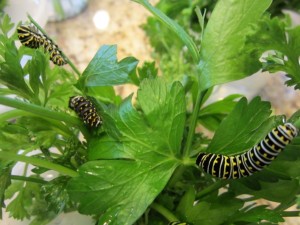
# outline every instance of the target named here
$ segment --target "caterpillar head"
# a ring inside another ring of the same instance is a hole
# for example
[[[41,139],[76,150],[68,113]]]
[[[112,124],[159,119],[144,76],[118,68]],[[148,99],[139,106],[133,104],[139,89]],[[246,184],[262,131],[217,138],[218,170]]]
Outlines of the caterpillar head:
[[[295,137],[298,135],[298,130],[294,125],[290,123],[286,123],[285,125],[287,130],[289,130],[290,131],[292,136]]]
[[[70,96],[69,103],[69,108],[73,109],[74,110],[76,106],[76,103],[78,103],[78,101],[82,100],[83,97],[81,96],[72,96],[71,98]]]

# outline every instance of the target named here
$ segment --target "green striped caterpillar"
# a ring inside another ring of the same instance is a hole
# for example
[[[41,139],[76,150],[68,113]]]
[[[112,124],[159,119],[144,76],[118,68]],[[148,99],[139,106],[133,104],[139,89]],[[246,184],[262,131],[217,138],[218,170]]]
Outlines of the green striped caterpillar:
[[[289,123],[285,123],[284,125],[280,125],[275,128],[267,134],[265,138],[252,148],[246,152],[241,154],[232,156],[228,156],[220,154],[206,153],[201,153],[197,156],[196,163],[201,168],[207,173],[212,175],[212,176],[224,179],[236,179],[249,176],[258,171],[262,170],[266,166],[270,164],[278,155],[298,134],[298,130],[293,124]]]
[[[17,28],[18,35],[19,41],[20,39],[21,44],[27,47],[37,49],[35,48],[43,47],[45,51],[49,52],[50,56],[50,60],[55,64],[59,66],[61,66],[68,63],[67,62],[66,60],[63,56],[61,51],[58,47],[50,38],[45,35],[39,33],[39,30],[34,26],[28,26],[22,25]]]
[[[78,116],[82,119],[85,124],[92,128],[96,128],[102,124],[102,120],[95,107],[91,101],[81,96],[72,96],[74,97],[70,97],[69,104],[69,108],[70,108],[76,112]]]

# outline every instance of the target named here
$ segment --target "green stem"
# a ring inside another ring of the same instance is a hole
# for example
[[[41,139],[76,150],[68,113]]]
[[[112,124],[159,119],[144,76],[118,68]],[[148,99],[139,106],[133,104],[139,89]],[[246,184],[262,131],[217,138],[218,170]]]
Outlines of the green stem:
[[[178,221],[178,218],[171,212],[166,208],[163,206],[154,202],[154,203],[151,204],[151,208],[153,209],[163,216],[168,220],[171,222],[172,221]]]
[[[11,110],[0,114],[0,124],[1,124],[6,121],[9,120],[24,116],[36,116],[35,114],[21,110],[15,109],[16,110]],[[64,124],[59,121],[54,121],[56,120],[49,119],[55,130],[56,129],[58,131],[56,132],[60,133],[65,136],[69,136],[73,135],[73,132],[69,129]],[[55,128],[59,128],[57,129]]]
[[[80,72],[68,57],[61,51],[62,56],[66,59],[68,63],[73,70],[78,76],[79,78],[81,75],[81,73]]]
[[[52,0],[52,4],[56,13],[62,18],[65,18],[65,14],[64,10],[62,6],[62,4],[60,0]]]
[[[196,5],[195,11],[198,18],[198,22],[201,28],[201,37],[200,39],[202,43],[203,38],[205,25],[204,23],[205,21],[206,9],[204,9],[204,13],[202,15],[200,8],[197,6]]]
[[[176,183],[181,178],[184,171],[185,171],[185,167],[184,166],[181,166],[177,167],[172,176],[168,184],[168,186],[173,187]]]
[[[47,184],[48,182],[44,180],[38,178],[30,177],[20,176],[14,175],[9,176],[12,178],[10,179],[17,180],[21,180],[23,181],[36,183],[43,184]]]
[[[188,133],[187,140],[183,153],[183,158],[187,158],[189,157],[189,153],[191,148],[194,135],[195,130],[197,123],[198,116],[202,100],[205,95],[207,91],[208,90],[206,90],[202,92],[198,91],[198,93],[195,105],[193,110],[189,127]]]
[[[0,122],[1,124],[6,121],[12,119],[22,116],[32,115],[31,113],[25,112],[24,111],[15,109],[15,110],[6,111],[6,112],[0,114]]]
[[[196,63],[198,63],[200,59],[199,51],[196,45],[192,39],[184,30],[184,29],[171,19],[159,10],[151,5],[148,0],[131,0],[138,3],[142,5],[155,16],[161,22],[179,37],[181,40],[187,47],[189,51],[195,62]]]
[[[189,166],[195,166],[196,160],[196,158],[184,158],[182,162],[184,164],[182,165]]]
[[[300,215],[300,211],[285,211],[280,213],[282,217],[299,217]]]
[[[0,151],[0,158],[2,159],[15,161],[19,161],[42,167],[59,172],[61,174],[68,175],[66,176],[74,177],[78,176],[78,173],[75,171],[66,167],[47,161],[42,159],[36,158],[33,156],[28,156],[20,155],[8,152]]]
[[[198,199],[202,198],[202,197],[207,195],[214,191],[215,191],[228,184],[228,181],[226,180],[218,180],[218,181],[209,186],[201,191],[197,193],[196,198]]]
[[[46,108],[17,100],[6,97],[0,96],[0,104],[23,110],[27,112],[34,113],[32,114],[37,115],[43,118],[47,117],[55,120],[67,122],[65,123],[70,124],[77,126],[86,138],[90,137],[89,136],[89,133],[87,129],[78,118],[72,117],[65,113],[53,111]]]
[[[19,109],[44,117],[50,118],[61,121],[64,121],[71,124],[76,125],[80,125],[80,121],[78,119],[68,115],[66,113],[56,112],[40,106],[31,104],[26,102],[24,102],[10,98],[0,96],[0,104],[1,104]]]
[[[65,55],[63,51],[61,51],[61,55],[65,58],[70,66],[76,74],[77,74],[80,78],[81,74],[79,71],[66,55]],[[28,13],[27,16],[29,18],[30,22],[34,24],[38,29],[39,31],[49,38],[47,34],[39,25]],[[55,42],[51,39],[52,42],[58,46]]]

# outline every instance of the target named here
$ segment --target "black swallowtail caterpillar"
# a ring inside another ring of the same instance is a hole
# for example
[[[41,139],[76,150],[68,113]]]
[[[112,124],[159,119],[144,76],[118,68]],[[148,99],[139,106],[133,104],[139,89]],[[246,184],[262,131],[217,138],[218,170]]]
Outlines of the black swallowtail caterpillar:
[[[42,46],[44,50],[50,53],[50,60],[55,64],[59,66],[61,66],[67,63],[66,59],[62,56],[62,52],[61,51],[55,43],[48,37],[46,35],[40,34],[38,29],[34,26],[28,26],[22,25],[17,28],[18,36],[19,39],[22,44],[27,47],[36,49]]]
[[[78,116],[82,119],[85,124],[92,128],[96,128],[100,125],[102,124],[102,120],[97,111],[95,107],[91,101],[81,96],[72,96],[74,97],[70,97],[69,104],[69,108],[70,108],[76,112]]]
[[[173,221],[175,222],[171,222],[167,225],[189,225],[187,223],[183,222]]]
[[[265,138],[252,148],[246,152],[238,155],[230,156],[223,155],[219,154],[205,153],[200,153],[197,157],[196,164],[200,167],[202,167],[205,172],[211,174],[212,176],[224,179],[236,179],[249,176],[258,171],[262,170],[264,166],[269,165],[277,156],[292,140],[292,139],[298,135],[298,131],[296,127],[290,123],[285,123],[284,125],[280,125],[275,128],[269,133],[267,134]]]

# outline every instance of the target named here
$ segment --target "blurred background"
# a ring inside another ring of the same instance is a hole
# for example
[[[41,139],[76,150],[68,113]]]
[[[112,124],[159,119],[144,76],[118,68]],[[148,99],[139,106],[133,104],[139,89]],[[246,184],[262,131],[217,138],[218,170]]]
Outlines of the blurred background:
[[[140,66],[145,61],[149,61],[153,60],[153,50],[149,44],[149,40],[145,32],[141,27],[147,20],[150,15],[143,7],[133,1],[125,0],[104,0],[100,1],[92,0],[26,0],[22,1],[14,0],[7,0],[7,5],[5,10],[12,18],[14,22],[27,21],[27,12],[44,28],[47,33],[59,46],[81,72],[84,70],[99,48],[105,44],[116,44],[118,47],[118,58],[119,60],[125,57],[132,56],[140,60]],[[284,85],[286,78],[283,74],[276,74],[270,75],[266,73],[259,73],[246,79],[217,87],[212,98],[221,98],[233,93],[240,93],[245,95],[249,98],[259,95],[265,100],[271,101],[275,114],[285,114],[289,116],[296,110],[300,108],[300,94],[291,88]],[[123,96],[127,96],[135,90],[133,86],[117,87],[118,93]],[[292,15],[293,24],[300,24],[300,16],[296,13],[288,11]],[[159,0],[149,1],[155,5]],[[160,62],[156,62],[158,67]]]
[[[21,1],[15,0],[8,0],[4,11],[11,16],[14,22],[18,23],[20,21],[27,22],[27,12],[34,18],[47,33],[59,46],[81,72],[85,69],[92,58],[100,47],[105,44],[116,44],[118,47],[118,59],[120,60],[125,57],[132,56],[140,60],[140,66],[145,61],[152,61],[153,51],[146,33],[140,26],[146,23],[147,19],[150,15],[143,7],[138,4],[128,0],[88,0],[25,0]],[[221,98],[233,93],[241,93],[245,95],[249,98],[259,95],[263,99],[271,102],[275,114],[285,114],[288,116],[300,108],[300,95],[299,91],[294,91],[292,87],[288,87],[284,85],[286,79],[284,74],[275,74],[259,73],[255,75],[240,81],[230,83],[216,88],[215,92],[212,98]],[[79,217],[83,219],[83,222],[72,214],[68,219],[60,218],[56,219],[52,224],[85,224],[85,218],[87,221],[91,218]],[[136,90],[134,86],[128,85],[116,87],[116,91],[123,97],[127,96]],[[14,224],[28,224],[28,222],[16,222],[8,218],[8,215],[4,215],[4,219],[0,223],[5,225]],[[291,12],[294,24],[300,24],[300,15]],[[292,218],[281,224],[300,224],[299,219]],[[153,5],[159,0],[150,1]],[[160,62],[156,60],[158,67]]]

